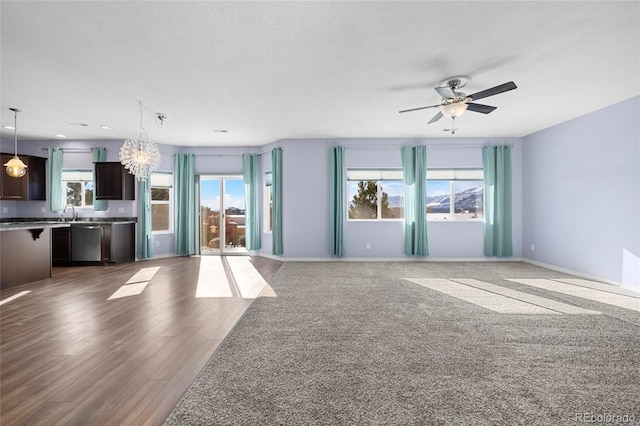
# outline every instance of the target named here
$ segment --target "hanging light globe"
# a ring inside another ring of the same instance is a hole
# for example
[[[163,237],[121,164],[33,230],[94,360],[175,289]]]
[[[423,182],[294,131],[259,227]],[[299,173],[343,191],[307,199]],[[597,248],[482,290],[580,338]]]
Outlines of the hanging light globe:
[[[14,113],[14,157],[4,164],[6,168],[6,173],[10,176],[15,178],[19,178],[25,175],[27,170],[27,166],[21,161],[17,154],[17,113],[21,111],[16,108],[10,108]]]

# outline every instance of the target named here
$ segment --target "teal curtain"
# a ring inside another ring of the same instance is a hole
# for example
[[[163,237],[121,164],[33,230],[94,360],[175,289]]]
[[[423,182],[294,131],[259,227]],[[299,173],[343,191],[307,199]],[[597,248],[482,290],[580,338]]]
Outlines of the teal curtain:
[[[50,188],[49,197],[49,207],[52,212],[56,212],[64,210],[66,203],[66,195],[63,191],[62,176],[63,155],[63,151],[61,148],[53,147],[48,147],[48,164],[47,171]]]
[[[257,250],[261,248],[260,233],[259,194],[260,184],[259,186],[258,154],[243,154],[243,178],[245,194],[245,207],[246,205],[245,218],[246,227],[245,231],[246,245],[247,250]]]
[[[345,210],[345,186],[346,182],[345,169],[345,151],[344,147],[331,147],[330,158],[330,216],[331,238],[331,254],[335,256],[344,256],[344,232]]]
[[[271,153],[272,163],[272,195],[273,199],[272,220],[272,253],[275,255],[283,255],[283,249],[282,226],[283,221],[282,214],[282,148],[274,148]]]
[[[138,181],[137,180],[138,190],[138,206],[137,229],[137,259],[147,259],[153,257],[151,226],[151,206],[150,183],[150,179],[143,179]]]
[[[429,254],[428,249],[428,244],[426,220],[426,163],[427,159],[426,146],[418,146],[414,147],[402,147],[402,158],[405,194],[404,230],[405,250],[405,255],[426,256]]]
[[[102,147],[92,147],[91,150],[94,163],[106,161],[106,148]],[[93,207],[94,211],[106,211],[108,208],[108,200],[96,200],[94,197],[93,203]],[[94,177],[95,175],[95,169],[94,171]],[[95,178],[93,182],[95,183]],[[94,184],[94,190],[95,186]],[[95,194],[95,189],[94,193]]]
[[[512,241],[511,180],[511,147],[507,145],[487,146],[483,148],[484,183],[485,187],[484,198],[485,207],[484,242],[484,254],[488,256],[507,257],[513,255]]]
[[[175,230],[176,252],[179,255],[192,255],[196,254],[196,206],[195,199],[196,195],[195,186],[195,158],[194,154],[187,153],[185,154],[176,154],[175,161],[175,194],[176,227]]]

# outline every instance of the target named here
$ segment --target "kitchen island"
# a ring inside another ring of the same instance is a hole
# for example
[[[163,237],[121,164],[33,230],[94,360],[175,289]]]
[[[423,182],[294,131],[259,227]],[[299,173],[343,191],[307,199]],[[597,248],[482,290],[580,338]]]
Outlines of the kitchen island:
[[[112,265],[135,261],[135,218],[84,218],[80,220],[54,221],[23,218],[0,222],[0,289],[3,290],[39,280],[51,278],[52,266]]]
[[[18,222],[0,223],[0,289],[3,290],[31,282],[51,278],[51,238],[52,228],[70,227],[69,222],[47,221],[40,222]]]

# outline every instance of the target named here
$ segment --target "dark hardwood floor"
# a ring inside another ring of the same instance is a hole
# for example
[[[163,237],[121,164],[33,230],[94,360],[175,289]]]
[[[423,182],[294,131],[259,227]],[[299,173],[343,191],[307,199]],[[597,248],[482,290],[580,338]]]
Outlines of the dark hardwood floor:
[[[54,268],[52,278],[4,291],[0,294],[2,301],[22,291],[31,292],[0,306],[0,425],[47,425],[62,424],[85,425],[157,425],[163,422],[227,334],[253,301],[237,298],[195,298],[200,257],[178,257],[135,262],[118,266],[99,266]],[[140,295],[111,300],[106,300],[140,269],[154,266],[162,266]],[[250,261],[268,283],[283,262],[253,256]]]

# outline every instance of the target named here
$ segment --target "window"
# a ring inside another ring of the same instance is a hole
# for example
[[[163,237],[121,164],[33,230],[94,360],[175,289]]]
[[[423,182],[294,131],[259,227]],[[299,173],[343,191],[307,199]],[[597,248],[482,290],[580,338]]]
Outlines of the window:
[[[401,169],[354,169],[347,170],[348,214],[348,220],[376,220],[399,219],[404,218],[404,184]]]
[[[270,232],[272,231],[272,220],[273,204],[272,181],[272,172],[265,172],[265,187],[263,193],[264,222],[263,227],[265,231]]]
[[[173,173],[152,173],[150,180],[151,202],[151,232],[172,232],[172,225],[173,221],[172,212],[172,197]]]
[[[471,220],[484,218],[484,181],[482,169],[429,169],[427,173],[427,219],[436,221],[441,220]]]
[[[94,191],[93,174],[93,170],[87,169],[81,169],[77,170],[62,170],[62,179],[63,189],[66,194],[66,203],[81,208],[88,208],[93,207]]]

